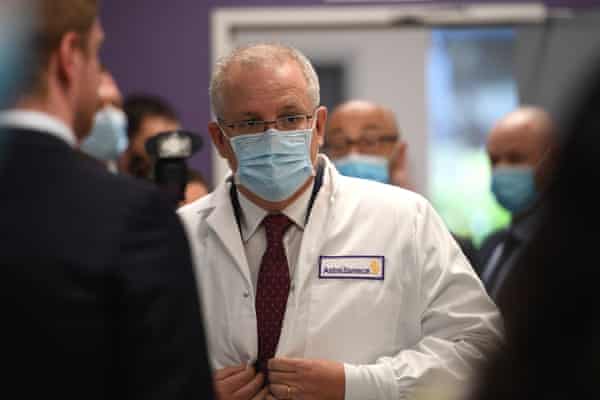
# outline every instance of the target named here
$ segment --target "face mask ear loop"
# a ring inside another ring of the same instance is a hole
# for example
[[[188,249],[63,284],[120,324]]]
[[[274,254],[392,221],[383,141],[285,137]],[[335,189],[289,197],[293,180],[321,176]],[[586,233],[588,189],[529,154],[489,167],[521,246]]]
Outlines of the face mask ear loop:
[[[233,148],[231,141],[232,139],[227,135],[222,127],[218,121],[216,123],[218,127],[221,134],[229,144],[234,156],[235,157],[237,162],[237,157]],[[238,186],[239,182],[239,176],[237,172],[233,174],[233,184]]]

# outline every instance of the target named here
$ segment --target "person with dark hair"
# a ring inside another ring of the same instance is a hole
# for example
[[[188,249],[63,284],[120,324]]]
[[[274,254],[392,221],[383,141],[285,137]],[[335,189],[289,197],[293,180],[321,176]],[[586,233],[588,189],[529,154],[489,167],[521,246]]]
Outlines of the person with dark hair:
[[[176,130],[180,128],[179,118],[171,106],[163,99],[158,96],[142,94],[136,94],[128,96],[125,100],[123,108],[127,117],[127,133],[129,141],[129,145],[121,157],[119,164],[119,171],[141,179],[149,179],[152,171],[152,161],[145,148],[145,144],[147,140],[162,132]]]
[[[34,72],[13,108],[0,112],[0,257],[2,304],[2,362],[8,367],[3,375],[3,391],[25,399],[45,397],[63,399],[211,399],[213,394],[197,288],[186,238],[179,220],[157,189],[145,183],[113,174],[80,156],[76,148],[90,131],[98,104],[98,90],[101,74],[99,54],[104,34],[99,20],[96,0],[39,0],[35,25]]]
[[[504,314],[507,332],[507,346],[487,368],[479,388],[473,396],[473,400],[515,399],[590,399],[598,397],[597,379],[600,373],[600,343],[597,338],[600,327],[598,291],[598,277],[594,250],[600,236],[600,215],[597,211],[597,197],[591,194],[591,189],[600,179],[598,164],[600,157],[600,113],[600,63],[596,62],[593,78],[585,81],[585,88],[565,124],[565,139],[560,149],[557,166],[543,200],[545,205],[536,231],[497,297]]]

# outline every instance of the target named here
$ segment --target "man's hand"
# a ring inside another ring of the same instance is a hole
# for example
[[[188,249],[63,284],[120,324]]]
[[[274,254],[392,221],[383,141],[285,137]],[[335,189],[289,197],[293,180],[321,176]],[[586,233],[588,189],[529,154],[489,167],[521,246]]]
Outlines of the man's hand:
[[[270,359],[268,366],[269,388],[270,394],[266,398],[281,400],[287,399],[314,400],[343,400],[345,395],[345,378],[344,367],[341,363],[323,360],[316,360],[281,358]]]
[[[264,375],[261,373],[256,374],[255,369],[242,363],[241,365],[220,369],[215,372],[213,377],[218,400],[263,400],[268,392],[268,388],[264,386]]]

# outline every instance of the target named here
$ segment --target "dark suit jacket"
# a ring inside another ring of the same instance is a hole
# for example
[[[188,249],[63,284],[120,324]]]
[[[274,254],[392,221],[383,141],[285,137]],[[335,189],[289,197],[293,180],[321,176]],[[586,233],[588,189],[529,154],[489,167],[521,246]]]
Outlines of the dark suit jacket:
[[[512,274],[515,267],[524,250],[535,234],[540,221],[540,217],[542,209],[541,205],[536,204],[536,207],[533,207],[517,218],[514,218],[508,228],[499,230],[493,233],[487,238],[483,242],[478,254],[480,266],[480,276],[485,287],[493,300],[498,301],[500,292],[503,290],[508,276]]]
[[[212,388],[196,287],[188,246],[179,220],[156,189],[138,181],[110,174],[98,164],[82,157],[61,140],[43,133],[20,130],[0,131],[0,255],[2,306],[2,327],[0,359],[4,367],[2,391],[24,399],[47,397],[59,399],[212,399]]]

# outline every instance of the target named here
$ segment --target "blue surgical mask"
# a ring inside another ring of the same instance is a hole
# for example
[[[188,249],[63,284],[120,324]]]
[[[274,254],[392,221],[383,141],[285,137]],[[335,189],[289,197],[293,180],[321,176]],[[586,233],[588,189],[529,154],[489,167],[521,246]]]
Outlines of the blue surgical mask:
[[[279,131],[272,128],[263,133],[237,136],[229,139],[237,160],[237,170],[234,177],[236,184],[242,185],[262,199],[273,202],[283,201],[291,197],[308,179],[315,174],[310,154],[313,129],[290,131]]]
[[[383,183],[389,183],[388,161],[385,157],[359,154],[351,154],[333,161],[338,170],[342,175],[371,180]]]
[[[126,148],[128,143],[127,134],[127,126],[126,117],[123,111],[111,106],[106,106],[96,113],[93,127],[91,132],[87,138],[81,143],[81,150],[91,156],[103,161],[116,160],[119,156]]]
[[[538,195],[535,186],[533,167],[498,167],[493,170],[491,189],[499,204],[513,214],[517,214],[523,211],[533,203]]]

